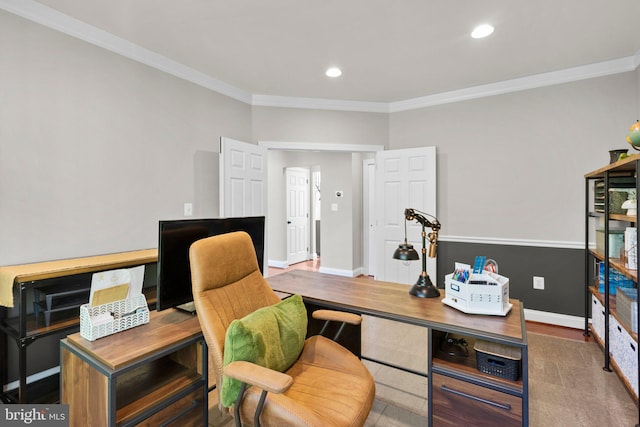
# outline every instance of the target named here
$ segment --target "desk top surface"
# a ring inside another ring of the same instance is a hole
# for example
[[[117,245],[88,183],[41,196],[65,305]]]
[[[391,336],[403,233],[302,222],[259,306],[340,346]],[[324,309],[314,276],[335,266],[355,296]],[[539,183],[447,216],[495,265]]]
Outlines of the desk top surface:
[[[472,335],[480,338],[484,337],[502,340],[516,344],[526,345],[526,331],[522,306],[519,300],[511,299],[513,306],[510,312],[505,316],[466,314],[442,303],[441,298],[420,298],[411,296],[407,285],[362,278],[352,278],[299,270],[288,272],[272,276],[267,279],[272,288],[277,291],[302,295],[305,299],[364,314],[368,314],[389,319],[452,332]]]
[[[150,311],[150,322],[94,341],[85,340],[79,333],[69,335],[66,339],[67,344],[80,349],[88,355],[98,360],[109,368],[115,370],[142,359],[151,354],[158,352],[187,340],[198,337],[202,334],[198,318],[194,315],[174,309],[170,309],[159,312],[155,311]]]

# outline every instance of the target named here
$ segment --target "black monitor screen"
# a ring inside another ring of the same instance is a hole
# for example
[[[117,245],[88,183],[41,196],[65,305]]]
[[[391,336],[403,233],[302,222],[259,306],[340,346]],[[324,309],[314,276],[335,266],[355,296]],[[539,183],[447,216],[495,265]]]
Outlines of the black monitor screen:
[[[159,311],[189,303],[193,300],[192,294],[190,264],[189,259],[189,249],[192,243],[203,238],[235,231],[246,231],[252,239],[256,252],[260,271],[263,272],[264,254],[265,216],[258,217],[223,218],[180,220],[163,220],[159,222],[157,301],[157,310]]]

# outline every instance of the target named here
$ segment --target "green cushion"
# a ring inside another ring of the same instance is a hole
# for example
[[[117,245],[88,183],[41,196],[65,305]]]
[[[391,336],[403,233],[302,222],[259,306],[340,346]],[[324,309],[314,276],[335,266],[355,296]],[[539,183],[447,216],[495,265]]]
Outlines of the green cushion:
[[[307,330],[307,313],[301,295],[294,295],[274,305],[257,310],[241,319],[232,321],[226,333],[223,362],[225,366],[234,361],[249,361],[268,368],[282,372],[289,368],[298,358],[302,350]],[[235,402],[242,382],[223,376],[221,399],[223,406],[229,407]]]

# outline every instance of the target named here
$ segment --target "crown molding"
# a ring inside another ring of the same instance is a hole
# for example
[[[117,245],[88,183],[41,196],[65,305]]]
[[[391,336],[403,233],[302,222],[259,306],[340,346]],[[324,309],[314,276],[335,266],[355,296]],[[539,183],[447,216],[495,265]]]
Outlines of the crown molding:
[[[421,97],[390,103],[390,113],[417,109],[497,95],[566,83],[636,70],[640,61],[640,51],[634,56],[628,57],[566,69],[488,84]]]
[[[163,56],[57,11],[33,0],[0,0],[0,8],[29,20],[108,50],[221,94],[253,106],[381,113],[393,113],[417,109],[548,86],[616,74],[635,70],[640,64],[640,50],[633,56],[541,74],[404,100],[391,103],[261,95],[252,94]]]
[[[313,109],[362,112],[385,113],[389,113],[389,104],[384,102],[355,101],[315,98],[289,97],[281,96],[259,95],[253,95],[252,100],[252,105],[256,106],[307,109]]]

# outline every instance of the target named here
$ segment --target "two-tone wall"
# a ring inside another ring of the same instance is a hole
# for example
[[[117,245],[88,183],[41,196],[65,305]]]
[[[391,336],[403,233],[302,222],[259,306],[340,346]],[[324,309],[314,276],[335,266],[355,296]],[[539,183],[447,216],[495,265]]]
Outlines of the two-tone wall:
[[[271,141],[382,145],[390,149],[436,145],[438,169],[438,217],[442,223],[439,282],[455,261],[472,261],[465,255],[481,251],[498,260],[503,270],[512,272],[512,295],[523,299],[526,307],[580,316],[581,303],[568,301],[558,308],[555,295],[580,294],[583,268],[574,253],[582,248],[584,173],[607,163],[609,149],[625,147],[624,136],[630,124],[640,115],[640,71],[635,71],[476,99],[390,113],[378,113],[253,106],[3,11],[0,15],[0,38],[3,44],[0,59],[0,197],[1,265],[154,247],[157,243],[157,219],[181,218],[183,202],[193,202],[195,216],[218,216],[218,140],[222,135],[250,142]],[[330,162],[322,173],[340,177],[335,189],[351,190],[354,196],[336,216],[338,227],[323,227],[324,267],[355,272],[362,268],[360,166],[353,158],[337,173]],[[531,254],[541,250],[556,254],[545,266],[562,266],[562,274],[534,265]],[[545,276],[547,289],[533,292],[532,275]],[[521,254],[513,260],[506,254]]]

